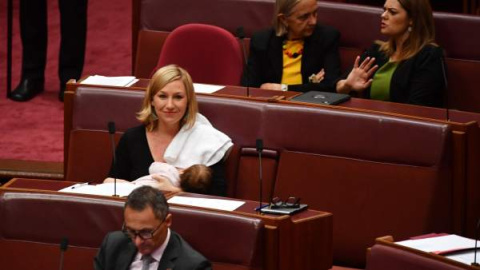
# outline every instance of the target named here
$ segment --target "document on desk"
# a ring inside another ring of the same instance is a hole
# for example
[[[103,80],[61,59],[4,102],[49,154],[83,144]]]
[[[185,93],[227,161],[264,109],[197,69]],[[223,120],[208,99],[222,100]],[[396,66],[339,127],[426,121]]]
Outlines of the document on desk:
[[[229,200],[221,199],[216,199],[200,198],[180,196],[174,196],[168,200],[168,203],[191,206],[206,208],[220,210],[229,211],[233,211],[245,203],[244,201]]]
[[[433,237],[411,240],[396,242],[396,244],[427,252],[444,255],[452,252],[470,249],[474,249],[475,245],[475,240],[452,234],[443,236]]]
[[[64,192],[82,194],[96,195],[109,196],[114,196],[114,183],[104,183],[96,185],[90,185],[87,183],[79,183],[81,184],[76,184],[72,186],[59,190],[59,192]],[[123,197],[128,196],[133,190],[140,186],[129,183],[116,183],[116,195]]]
[[[195,93],[206,93],[208,94],[213,93],[224,88],[226,86],[216,85],[204,84],[198,83],[194,83],[194,87]]]
[[[101,85],[108,86],[113,86],[126,87],[130,86],[139,80],[134,77],[135,76],[113,76],[115,77],[108,76],[92,75],[94,76],[90,76],[81,82],[81,84]]]

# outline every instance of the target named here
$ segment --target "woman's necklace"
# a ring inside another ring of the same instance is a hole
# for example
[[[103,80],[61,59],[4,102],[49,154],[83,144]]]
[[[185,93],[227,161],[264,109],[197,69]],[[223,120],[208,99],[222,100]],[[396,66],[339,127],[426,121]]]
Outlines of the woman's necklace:
[[[288,56],[290,58],[294,59],[302,55],[303,53],[303,41],[298,40],[294,41],[292,41],[284,40],[282,46],[284,54]]]

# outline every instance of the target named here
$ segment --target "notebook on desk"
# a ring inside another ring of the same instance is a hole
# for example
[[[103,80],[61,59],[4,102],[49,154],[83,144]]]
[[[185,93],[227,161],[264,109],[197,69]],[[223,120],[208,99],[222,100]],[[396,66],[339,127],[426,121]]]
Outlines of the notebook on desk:
[[[328,92],[314,91],[310,91],[295,97],[290,100],[295,101],[304,102],[318,104],[337,105],[350,99],[350,96],[347,94],[332,93]]]

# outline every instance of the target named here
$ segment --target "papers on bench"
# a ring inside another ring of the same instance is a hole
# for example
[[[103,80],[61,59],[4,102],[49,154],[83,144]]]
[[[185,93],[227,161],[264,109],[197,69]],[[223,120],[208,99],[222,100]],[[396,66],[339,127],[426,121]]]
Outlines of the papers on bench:
[[[139,80],[134,77],[135,76],[119,76],[111,77],[96,75],[92,75],[94,76],[90,76],[81,82],[81,84],[100,85],[108,86],[112,86],[127,87],[132,85]]]
[[[198,83],[194,83],[194,87],[195,93],[205,93],[209,94],[217,91],[224,88],[225,86],[216,85],[204,84]]]
[[[190,197],[178,196],[174,196],[168,200],[168,203],[191,206],[206,208],[212,209],[230,211],[234,211],[246,202],[241,201],[221,199],[214,199],[200,198]]]
[[[66,188],[59,190],[59,192],[65,192],[81,194],[99,195],[106,196],[114,196],[114,183],[104,183],[96,185],[90,185],[87,183],[79,183],[81,184],[76,184]],[[122,197],[128,196],[135,188],[139,187],[139,185],[135,185],[130,183],[125,183],[117,182],[116,187],[116,194]]]
[[[475,240],[456,235],[446,235],[444,236],[432,237],[419,239],[396,242],[396,244],[427,252],[436,254],[443,255],[448,258],[454,260],[467,264],[473,263],[474,257]],[[480,255],[478,252],[477,257]]]
[[[213,199],[178,196],[174,196],[168,200],[169,203],[213,209],[228,211],[233,211],[245,203],[244,201],[231,200],[225,199]],[[66,192],[70,193],[83,194],[107,196],[113,196],[114,188],[114,183],[105,183],[94,185],[90,185],[87,183],[79,183],[60,190],[58,192]],[[116,189],[116,194],[122,197],[126,197],[136,188],[142,186],[129,183],[121,182],[117,182]]]

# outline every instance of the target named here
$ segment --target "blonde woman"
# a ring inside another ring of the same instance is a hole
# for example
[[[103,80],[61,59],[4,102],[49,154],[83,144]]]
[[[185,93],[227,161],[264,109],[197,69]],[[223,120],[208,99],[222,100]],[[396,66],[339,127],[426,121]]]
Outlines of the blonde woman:
[[[251,41],[247,68],[242,77],[242,85],[274,90],[287,90],[304,92],[312,90],[329,91],[334,91],[334,84],[340,75],[340,61],[338,47],[340,35],[338,31],[331,27],[317,24],[317,2],[313,0],[277,0],[275,4],[275,15],[273,19],[273,28],[257,32],[252,37]]]
[[[149,167],[154,162],[162,162],[167,163],[181,170],[196,164],[201,164],[212,168],[212,180],[208,194],[221,195],[226,195],[226,183],[224,175],[224,160],[233,144],[228,136],[214,128],[204,116],[199,114],[191,77],[185,70],[175,65],[170,65],[161,68],[154,74],[147,88],[141,111],[137,114],[137,118],[142,124],[126,131],[119,142],[116,152],[116,162],[110,171],[109,176],[105,181],[110,182],[114,178],[128,181],[132,181],[142,176],[149,174]],[[161,185],[167,185],[169,181],[164,181]],[[158,181],[162,181],[159,177]]]

